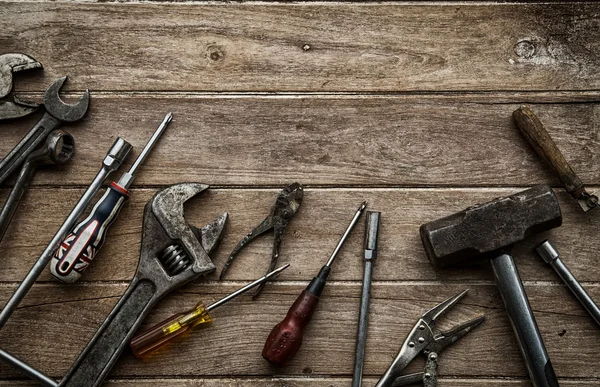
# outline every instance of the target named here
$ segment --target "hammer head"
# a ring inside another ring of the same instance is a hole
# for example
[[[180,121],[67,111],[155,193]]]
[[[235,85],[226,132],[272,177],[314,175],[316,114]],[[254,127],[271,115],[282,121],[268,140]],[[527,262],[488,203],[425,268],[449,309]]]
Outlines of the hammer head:
[[[468,208],[460,212],[438,220],[420,226],[420,234],[427,255],[435,267],[445,267],[470,260],[475,257],[485,257],[498,250],[524,239],[528,236],[560,226],[563,222],[559,204],[555,194],[549,186],[538,186],[513,195],[496,199],[487,203]]]

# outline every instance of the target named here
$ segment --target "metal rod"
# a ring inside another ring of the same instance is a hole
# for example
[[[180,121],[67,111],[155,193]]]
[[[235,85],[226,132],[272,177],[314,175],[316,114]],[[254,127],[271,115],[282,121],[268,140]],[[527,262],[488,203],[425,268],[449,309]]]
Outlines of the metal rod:
[[[37,380],[41,384],[46,387],[58,387],[58,383],[54,380],[49,377],[18,358],[1,349],[0,350],[0,359],[7,363],[24,372],[28,376],[32,379]]]
[[[290,264],[287,264],[271,272],[238,290],[232,293],[218,301],[210,305],[206,309],[208,312],[220,306],[234,298],[244,293],[258,285],[262,284],[274,276],[278,275],[281,272],[290,266]]]
[[[136,172],[139,167],[145,160],[172,119],[173,115],[170,111],[164,118],[162,122],[156,130],[152,136],[138,156],[129,170],[119,179],[118,184],[126,189],[130,187],[133,181],[134,176]]]
[[[85,210],[96,194],[104,181],[110,173],[119,168],[131,149],[131,145],[119,137],[115,141],[111,147],[103,163],[102,167],[88,188],[81,197],[75,206],[44,251],[35,263],[25,278],[8,301],[0,314],[0,329],[2,329],[14,311],[26,295],[48,263],[64,238],[71,230],[77,220]]]
[[[561,259],[558,252],[547,239],[534,250],[543,258],[546,263],[550,264],[586,310],[598,325],[600,326],[600,309],[598,306],[588,294]]]
[[[380,212],[367,211],[366,215],[366,219],[364,251],[364,271],[360,310],[357,335],[354,369],[352,384],[353,387],[361,387],[364,362],[365,348],[367,336],[368,318],[371,290],[373,264],[377,256],[377,250],[380,220]]]
[[[353,218],[345,232],[338,243],[325,266],[331,267],[331,266],[342,246],[352,230],[356,224],[362,213],[365,209],[367,204],[365,200],[361,205],[356,212]]]

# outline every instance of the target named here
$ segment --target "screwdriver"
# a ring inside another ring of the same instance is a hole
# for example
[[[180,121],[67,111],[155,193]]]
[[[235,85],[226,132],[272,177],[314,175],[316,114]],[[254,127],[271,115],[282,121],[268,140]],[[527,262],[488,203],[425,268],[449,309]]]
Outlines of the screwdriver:
[[[117,216],[123,204],[129,196],[128,189],[133,182],[136,171],[146,158],[172,119],[172,113],[167,113],[162,122],[135,161],[128,172],[124,173],[117,182],[112,182],[100,200],[96,203],[88,217],[77,225],[73,229],[64,239],[55,253],[50,266],[51,273],[56,278],[65,283],[74,283],[80,278],[104,243],[106,232]]]
[[[302,343],[304,330],[309,323],[313,315],[331,269],[331,266],[342,246],[348,237],[366,207],[366,202],[363,202],[356,212],[348,227],[335,248],[328,261],[320,270],[317,276],[311,281],[307,287],[299,296],[289,310],[283,320],[272,329],[267,339],[262,352],[262,356],[271,363],[278,366],[282,366],[296,354]]]
[[[263,283],[284,270],[291,265],[286,264],[225,297],[205,308],[201,301],[193,309],[180,313],[176,314],[145,331],[134,336],[130,343],[130,346],[135,356],[141,358],[160,348],[165,345],[171,340],[199,325],[204,325],[210,323],[212,319],[209,312],[224,304],[234,298]]]

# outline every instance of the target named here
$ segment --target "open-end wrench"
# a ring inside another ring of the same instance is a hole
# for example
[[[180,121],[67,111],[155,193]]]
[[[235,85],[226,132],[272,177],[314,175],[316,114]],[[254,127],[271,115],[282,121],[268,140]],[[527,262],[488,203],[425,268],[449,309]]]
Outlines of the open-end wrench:
[[[19,53],[8,53],[0,55],[0,99],[9,95],[13,87],[13,73],[34,69],[42,69],[42,64],[30,56]],[[17,118],[25,116],[34,112],[39,108],[39,104],[21,101],[14,94],[11,101],[0,101],[0,120]]]
[[[4,327],[8,320],[53,256],[60,243],[72,228],[77,220],[85,210],[109,174],[118,169],[126,158],[132,148],[130,144],[118,137],[109,150],[97,175],[83,194],[52,239],[28,273],[24,279],[19,285],[0,313],[0,330]]]
[[[42,117],[38,122],[26,135],[0,162],[0,185],[13,172],[23,164],[28,155],[41,145],[50,132],[56,129],[62,122],[74,122],[80,120],[86,114],[89,104],[89,90],[86,90],[83,96],[76,104],[67,104],[61,100],[59,93],[61,88],[68,77],[62,77],[55,81],[47,90],[44,97],[44,106],[46,111]]]
[[[0,213],[0,241],[1,241],[15,212],[19,202],[27,187],[37,167],[46,164],[62,164],[70,160],[74,152],[75,145],[73,137],[68,133],[59,130],[55,130],[47,137],[44,146],[30,154],[25,161],[14,186]]]

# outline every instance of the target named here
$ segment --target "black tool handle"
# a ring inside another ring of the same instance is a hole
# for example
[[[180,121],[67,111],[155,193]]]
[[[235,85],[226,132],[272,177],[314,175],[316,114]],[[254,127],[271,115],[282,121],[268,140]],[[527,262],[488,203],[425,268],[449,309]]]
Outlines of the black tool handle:
[[[23,164],[30,153],[31,153],[45,141],[49,133],[51,132],[59,126],[61,122],[46,112],[38,122],[5,157],[0,160],[0,185],[18,168]]]
[[[513,112],[513,116],[519,129],[540,157],[546,161],[555,171],[565,187],[567,192],[577,200],[584,191],[584,187],[583,183],[576,174],[552,139],[543,125],[531,109],[527,106],[523,106]]]
[[[120,355],[152,307],[162,297],[157,292],[156,286],[150,280],[139,280],[135,277],[130,286],[104,322],[79,356],[65,377],[61,381],[58,387],[96,387],[100,386],[118,359]]]
[[[529,373],[531,381],[534,387],[559,387],[558,381],[553,368],[523,286],[519,273],[511,255],[503,253],[490,260],[499,290],[502,297]]]
[[[53,276],[64,283],[73,283],[77,281],[88,267],[104,243],[107,230],[116,219],[129,194],[126,189],[113,182],[102,197],[96,204],[87,218],[75,226],[71,232],[62,241],[51,262],[50,269]]]

